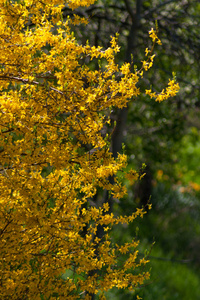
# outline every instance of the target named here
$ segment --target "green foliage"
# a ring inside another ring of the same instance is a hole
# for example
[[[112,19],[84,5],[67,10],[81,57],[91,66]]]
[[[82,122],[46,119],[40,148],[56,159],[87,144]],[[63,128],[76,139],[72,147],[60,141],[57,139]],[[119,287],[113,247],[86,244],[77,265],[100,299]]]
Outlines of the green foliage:
[[[174,300],[178,299],[189,300],[198,299],[200,291],[200,278],[199,267],[200,263],[199,256],[200,216],[200,204],[198,198],[188,193],[181,193],[171,188],[162,181],[154,187],[151,201],[154,207],[148,213],[143,220],[138,220],[130,227],[118,228],[114,227],[114,237],[117,239],[121,238],[121,242],[126,242],[132,237],[142,240],[139,248],[140,254],[145,254],[147,249],[151,249],[147,256],[150,260],[151,274],[150,282],[137,291],[140,296],[144,299],[153,300],[161,300],[159,299]],[[108,299],[116,299],[120,300],[125,298],[128,300],[136,300],[136,294],[129,292],[113,290],[108,295]],[[124,203],[122,200],[118,205],[116,204],[118,210],[128,212],[137,204],[131,203],[131,193]],[[155,242],[152,248],[153,241]]]
[[[166,300],[189,300],[198,299],[200,292],[200,282],[199,275],[195,271],[191,269],[189,265],[182,264],[178,262],[174,262],[165,260],[162,260],[163,255],[166,259],[166,256],[158,245],[154,245],[151,255],[151,260],[150,264],[152,268],[151,273],[151,283],[141,290],[140,294],[144,299],[153,300],[157,300],[161,299]]]
[[[194,183],[200,184],[200,166],[199,162],[200,152],[200,135],[199,130],[195,127],[191,127],[191,128],[188,134],[184,136],[181,143],[180,144],[180,149],[178,159],[177,168],[177,172],[179,172],[180,179],[183,184],[187,184],[191,182],[196,182]]]

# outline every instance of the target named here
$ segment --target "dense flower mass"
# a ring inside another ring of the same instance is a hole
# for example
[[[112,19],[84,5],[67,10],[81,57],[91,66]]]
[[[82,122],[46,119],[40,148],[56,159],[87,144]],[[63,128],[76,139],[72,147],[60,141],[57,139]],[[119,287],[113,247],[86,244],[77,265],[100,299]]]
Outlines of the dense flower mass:
[[[115,160],[110,149],[110,138],[112,131],[110,118],[113,107],[122,108],[126,106],[128,101],[139,95],[140,91],[137,86],[142,70],[132,73],[130,64],[124,64],[120,69],[115,62],[115,55],[119,50],[115,36],[111,40],[111,46],[107,49],[87,45],[80,45],[76,40],[71,30],[71,22],[77,23],[82,20],[75,16],[73,20],[62,18],[62,10],[65,5],[72,9],[92,4],[93,0],[82,1],[76,0],[60,1],[62,0],[42,1],[30,0],[9,1],[1,0],[0,5],[0,179],[0,284],[0,299],[90,299],[92,294],[97,294],[103,299],[103,293],[113,287],[134,289],[148,279],[150,273],[140,270],[140,266],[146,265],[147,260],[138,258],[137,247],[139,243],[135,239],[124,245],[114,245],[109,234],[110,227],[115,224],[132,222],[137,216],[143,216],[144,210],[138,210],[129,216],[115,217],[110,211],[108,203],[95,204],[92,200],[98,189],[108,191],[110,197],[122,198],[127,191],[117,176],[118,172],[126,167],[127,159],[125,155],[120,153]],[[178,86],[171,80],[166,92],[154,97],[160,101],[176,94]],[[99,66],[95,71],[90,65],[91,61],[98,62]],[[131,180],[137,177],[134,171],[127,176]],[[99,227],[104,231],[103,237],[98,234]],[[154,43],[157,39],[156,34],[151,32]],[[151,54],[147,64],[151,63],[153,59]],[[151,96],[151,91],[145,91]]]

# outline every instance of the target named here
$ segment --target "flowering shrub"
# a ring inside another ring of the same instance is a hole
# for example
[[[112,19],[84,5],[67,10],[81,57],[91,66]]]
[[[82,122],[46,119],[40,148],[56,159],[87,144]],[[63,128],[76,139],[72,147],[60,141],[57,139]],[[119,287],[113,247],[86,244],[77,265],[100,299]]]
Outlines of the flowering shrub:
[[[115,36],[111,40],[111,46],[105,50],[100,47],[78,44],[69,26],[84,20],[77,18],[63,20],[62,11],[65,4],[72,9],[91,4],[95,1],[61,0],[43,1],[33,0],[5,1],[0,3],[0,182],[0,234],[1,238],[0,249],[0,299],[91,299],[92,295],[96,294],[103,299],[105,292],[113,287],[134,289],[149,278],[149,273],[140,268],[148,262],[145,258],[139,259],[137,250],[138,242],[134,239],[124,245],[113,244],[109,232],[113,224],[132,222],[138,216],[143,216],[144,211],[140,209],[128,216],[115,217],[111,211],[107,202],[98,207],[92,200],[98,189],[106,189],[111,197],[122,198],[127,191],[118,178],[117,171],[125,169],[127,162],[127,156],[120,153],[115,160],[110,150],[111,122],[110,115],[113,107],[124,108],[131,99],[141,94],[137,84],[144,70],[148,69],[153,59],[151,55],[140,71],[131,72],[131,65],[125,62],[121,68],[115,63],[115,55],[119,50]],[[160,101],[176,93],[179,87],[171,80],[168,88],[155,99]],[[99,67],[95,70],[91,69],[85,61],[98,61]],[[154,44],[158,39],[155,32],[151,30]],[[103,228],[104,233],[101,237],[97,234],[99,227]],[[134,172],[126,178],[137,176]],[[151,91],[145,91],[151,96]]]

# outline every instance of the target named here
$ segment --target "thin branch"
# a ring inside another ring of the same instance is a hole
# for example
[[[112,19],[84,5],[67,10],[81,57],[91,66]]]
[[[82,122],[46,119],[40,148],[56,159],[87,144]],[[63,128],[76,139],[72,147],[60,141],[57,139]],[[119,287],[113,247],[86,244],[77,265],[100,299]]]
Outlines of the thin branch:
[[[27,83],[31,85],[31,84],[34,85],[39,85],[44,86],[44,84],[39,83],[41,82],[36,81],[32,80],[34,81],[29,81],[29,79],[25,79],[20,77],[10,76],[0,76],[0,80],[6,80],[8,79],[22,82],[23,83],[27,84]],[[60,94],[65,96],[65,94],[61,91],[55,88],[51,87],[49,87],[49,89],[54,91]]]
[[[187,264],[193,261],[191,260],[193,259],[186,259],[180,260],[171,258],[159,257],[153,256],[149,256],[150,259],[162,260],[163,261],[175,262],[183,264]]]

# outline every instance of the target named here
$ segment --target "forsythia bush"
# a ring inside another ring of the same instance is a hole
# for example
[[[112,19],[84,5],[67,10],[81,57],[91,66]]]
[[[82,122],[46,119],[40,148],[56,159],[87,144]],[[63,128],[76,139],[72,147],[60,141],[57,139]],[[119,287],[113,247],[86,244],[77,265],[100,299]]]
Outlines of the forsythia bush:
[[[120,153],[116,159],[113,158],[109,143],[112,132],[110,113],[114,107],[123,109],[129,100],[139,95],[140,91],[136,86],[143,71],[151,67],[153,59],[151,51],[146,49],[147,60],[143,62],[142,70],[131,73],[130,64],[126,63],[120,68],[115,62],[115,55],[119,50],[115,36],[111,40],[111,47],[105,50],[99,47],[78,44],[70,28],[80,21],[87,22],[74,15],[73,19],[63,19],[62,10],[65,5],[73,9],[91,4],[95,1],[63,0],[20,0],[16,1],[0,0],[0,191],[0,299],[91,299],[94,293],[103,299],[105,292],[113,287],[134,289],[149,278],[149,273],[140,268],[146,264],[147,260],[137,258],[138,241],[133,240],[124,245],[113,244],[109,232],[112,225],[131,222],[138,216],[143,216],[143,210],[138,210],[129,216],[116,217],[111,213],[107,202],[98,205],[92,200],[97,190],[108,190],[109,197],[122,198],[126,191],[117,176],[117,172],[126,166],[126,156]],[[147,89],[147,94],[159,101],[177,93],[178,86],[172,79],[167,89],[158,95]],[[154,43],[159,41],[153,29],[150,33]],[[95,70],[89,67],[92,61],[99,67]],[[104,234],[100,236],[96,233],[103,228]],[[131,172],[126,176],[131,180]]]

